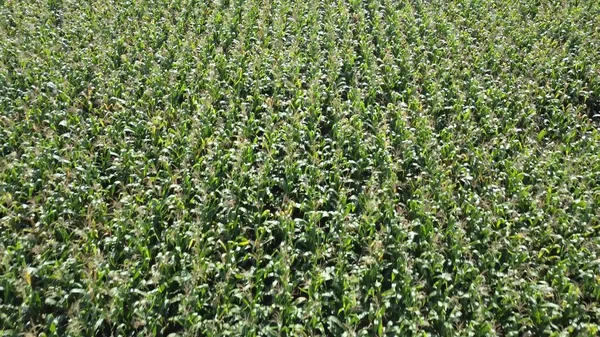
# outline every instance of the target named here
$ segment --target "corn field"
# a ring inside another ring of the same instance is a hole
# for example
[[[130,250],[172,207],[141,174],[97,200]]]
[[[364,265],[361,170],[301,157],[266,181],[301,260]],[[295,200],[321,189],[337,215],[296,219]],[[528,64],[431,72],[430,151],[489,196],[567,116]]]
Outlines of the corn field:
[[[600,2],[542,0],[168,0],[0,0],[0,336],[598,336],[600,332]]]

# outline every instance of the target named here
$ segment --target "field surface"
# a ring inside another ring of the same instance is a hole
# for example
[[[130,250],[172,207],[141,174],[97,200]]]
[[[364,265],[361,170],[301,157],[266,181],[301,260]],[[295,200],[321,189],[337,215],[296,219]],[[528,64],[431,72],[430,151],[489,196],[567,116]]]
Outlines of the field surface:
[[[230,0],[32,1],[0,0],[0,336],[598,336],[600,325],[600,1],[468,0],[445,1],[391,0]]]

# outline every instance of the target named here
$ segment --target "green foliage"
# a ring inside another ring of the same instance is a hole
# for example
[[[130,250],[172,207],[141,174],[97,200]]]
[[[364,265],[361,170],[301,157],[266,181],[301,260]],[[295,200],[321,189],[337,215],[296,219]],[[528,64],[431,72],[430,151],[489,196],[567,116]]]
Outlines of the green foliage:
[[[0,9],[0,335],[7,336],[481,336],[598,335],[600,323],[600,1],[468,0],[444,1],[338,0],[233,0],[31,1],[1,0]]]

